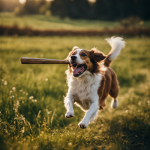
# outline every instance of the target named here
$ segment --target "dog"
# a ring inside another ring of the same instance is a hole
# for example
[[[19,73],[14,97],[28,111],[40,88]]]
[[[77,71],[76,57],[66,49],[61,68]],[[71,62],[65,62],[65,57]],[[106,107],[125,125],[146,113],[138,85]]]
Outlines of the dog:
[[[82,110],[86,112],[84,117],[80,123],[78,124],[80,128],[85,129],[88,125],[90,120],[94,120],[93,119],[96,115],[98,110],[102,110],[106,106],[105,101],[108,95],[110,95],[113,99],[111,105],[112,108],[116,108],[118,106],[118,102],[117,98],[119,91],[119,84],[115,72],[109,67],[113,59],[114,60],[120,53],[121,49],[125,47],[125,43],[121,37],[110,37],[112,38],[107,38],[106,40],[110,45],[112,49],[111,50],[108,54],[109,55],[105,55],[101,52],[94,48],[89,51],[90,50],[80,49],[79,47],[75,46],[69,54],[66,60],[67,60],[71,63],[68,66],[68,70],[66,71],[68,87],[68,92],[64,100],[64,104],[67,110],[67,111],[64,117],[69,118],[74,116],[73,104],[75,104],[81,108]]]

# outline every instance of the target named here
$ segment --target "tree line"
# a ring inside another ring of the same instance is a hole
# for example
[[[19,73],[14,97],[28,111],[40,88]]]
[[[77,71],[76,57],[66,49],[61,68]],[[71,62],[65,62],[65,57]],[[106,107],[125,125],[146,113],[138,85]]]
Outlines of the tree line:
[[[58,16],[61,18],[65,18],[68,17],[72,19],[86,19],[105,20],[119,20],[130,17],[138,17],[144,20],[150,20],[150,0],[97,0],[93,3],[87,0],[54,0],[50,2],[43,0],[38,1],[34,0],[25,0],[27,1],[23,5],[19,5],[15,10],[15,11],[17,15],[32,14],[44,14]],[[0,11],[3,9],[1,4]],[[0,2],[4,1],[6,0],[0,0],[2,1]]]
[[[65,17],[69,17],[75,19],[89,19],[108,20],[115,20],[120,19],[127,18],[131,16],[135,17],[139,17],[144,20],[149,20],[150,18],[150,0],[96,0],[96,2],[94,3],[90,3],[86,0],[55,0],[52,2],[51,9],[53,15],[57,15],[63,18]]]

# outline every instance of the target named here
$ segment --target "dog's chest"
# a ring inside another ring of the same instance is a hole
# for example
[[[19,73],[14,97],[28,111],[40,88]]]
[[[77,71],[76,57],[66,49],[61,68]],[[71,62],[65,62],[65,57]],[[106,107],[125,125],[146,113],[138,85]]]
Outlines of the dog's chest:
[[[99,94],[97,94],[98,92],[98,88],[99,88],[102,76],[101,74],[97,74],[93,75],[94,74],[90,75],[86,75],[83,77],[78,79],[76,78],[72,78],[69,83],[69,87],[71,91],[70,91],[75,103],[79,105],[84,109],[86,110],[89,109],[90,106],[93,101],[96,100],[93,98]]]

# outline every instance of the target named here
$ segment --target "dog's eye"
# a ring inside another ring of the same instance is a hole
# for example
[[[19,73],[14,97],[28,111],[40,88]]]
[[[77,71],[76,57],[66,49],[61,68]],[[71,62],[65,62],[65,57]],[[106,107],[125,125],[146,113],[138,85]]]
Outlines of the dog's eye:
[[[84,56],[88,56],[84,53],[82,53],[81,56],[86,57]]]

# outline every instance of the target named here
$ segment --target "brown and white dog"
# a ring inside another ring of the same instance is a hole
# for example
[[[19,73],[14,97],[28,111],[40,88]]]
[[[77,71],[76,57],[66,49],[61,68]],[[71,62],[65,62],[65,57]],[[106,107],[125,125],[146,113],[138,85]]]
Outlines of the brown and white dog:
[[[86,128],[88,125],[89,121],[93,119],[96,115],[98,109],[101,110],[106,106],[105,101],[106,97],[107,99],[108,93],[113,99],[111,105],[112,108],[116,108],[118,106],[118,102],[116,98],[117,98],[119,90],[119,87],[116,74],[115,73],[109,66],[112,60],[114,60],[119,54],[121,50],[125,45],[125,43],[122,38],[118,37],[112,37],[105,40],[107,40],[107,41],[110,45],[112,49],[109,53],[108,55],[105,55],[101,52],[100,52],[95,48],[89,51],[84,49],[81,49],[75,46],[69,54],[67,58],[70,62],[68,69],[66,72],[67,76],[68,88],[69,86],[68,92],[64,100],[65,106],[67,110],[67,111],[64,117],[69,118],[74,116],[73,104],[75,104],[81,108],[82,110],[86,112],[84,117],[80,123],[78,125],[82,128]]]

